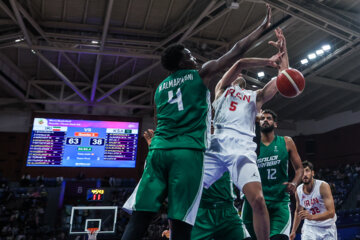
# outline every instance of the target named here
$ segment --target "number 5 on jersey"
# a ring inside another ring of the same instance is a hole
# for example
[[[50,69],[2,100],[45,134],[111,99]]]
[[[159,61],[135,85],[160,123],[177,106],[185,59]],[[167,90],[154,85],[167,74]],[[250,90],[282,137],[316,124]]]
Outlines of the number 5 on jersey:
[[[230,110],[231,111],[235,111],[236,109],[236,107],[238,103],[234,101],[232,101],[230,105],[229,111]]]
[[[182,100],[182,96],[180,88],[179,87],[176,93],[176,98],[174,98],[173,92],[172,90],[168,91],[168,103],[173,104],[177,103],[178,107],[178,111],[183,111],[184,109]]]

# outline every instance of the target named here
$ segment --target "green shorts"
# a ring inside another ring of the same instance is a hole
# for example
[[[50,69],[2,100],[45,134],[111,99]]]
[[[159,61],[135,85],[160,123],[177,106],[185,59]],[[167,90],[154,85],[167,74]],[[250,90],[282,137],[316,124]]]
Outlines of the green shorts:
[[[289,202],[266,201],[266,205],[269,213],[270,221],[270,237],[278,234],[282,234],[288,236],[290,235],[291,215],[289,206]],[[252,213],[252,209],[250,205],[245,198],[242,209],[241,217],[246,227],[252,238],[252,239],[256,239],[255,233],[253,228]]]
[[[137,211],[143,211],[158,212],[164,201],[168,196],[168,218],[173,219],[180,220],[192,225],[194,224],[202,192],[203,162],[204,153],[200,150],[184,149],[157,149],[149,151],[147,156],[145,168],[141,179],[134,191],[123,207],[126,212]]]
[[[213,240],[211,239],[220,240],[240,240],[250,236],[249,235],[245,228],[245,227],[240,218],[237,211],[232,202],[227,202],[222,204],[218,204],[212,203],[205,204],[201,201],[195,224],[192,230],[191,236],[191,240]]]

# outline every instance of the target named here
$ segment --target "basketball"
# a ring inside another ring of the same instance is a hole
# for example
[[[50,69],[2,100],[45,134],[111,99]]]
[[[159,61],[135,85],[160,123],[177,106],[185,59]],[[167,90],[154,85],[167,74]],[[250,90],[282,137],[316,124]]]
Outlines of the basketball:
[[[282,96],[289,98],[293,98],[299,95],[303,90],[305,86],[305,79],[301,72],[295,69],[288,69],[281,71],[281,72],[278,76],[276,81],[276,85],[279,92]]]

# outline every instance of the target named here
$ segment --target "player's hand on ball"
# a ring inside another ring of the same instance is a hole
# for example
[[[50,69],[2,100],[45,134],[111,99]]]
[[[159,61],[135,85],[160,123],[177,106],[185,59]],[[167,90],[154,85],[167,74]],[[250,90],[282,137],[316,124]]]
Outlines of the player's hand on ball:
[[[170,230],[164,230],[162,233],[162,237],[164,237],[164,236],[169,239],[170,237]]]
[[[291,195],[295,194],[296,190],[296,184],[291,182],[285,182],[282,184],[287,186],[286,187],[285,191],[291,194]]]
[[[144,135],[145,140],[146,140],[148,145],[152,144],[151,143],[151,141],[154,135],[154,130],[152,129],[147,129],[149,130],[145,131],[143,137]]]
[[[302,220],[306,219],[308,220],[312,220],[313,216],[306,210],[300,210],[302,211],[298,211],[300,212],[298,213]]]

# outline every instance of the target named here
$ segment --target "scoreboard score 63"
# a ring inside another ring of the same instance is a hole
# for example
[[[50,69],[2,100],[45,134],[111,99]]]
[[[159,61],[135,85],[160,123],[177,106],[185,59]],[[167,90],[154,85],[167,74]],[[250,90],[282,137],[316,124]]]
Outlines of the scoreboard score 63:
[[[102,189],[88,189],[87,194],[87,201],[102,201],[104,197],[104,190]]]

